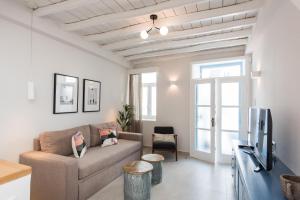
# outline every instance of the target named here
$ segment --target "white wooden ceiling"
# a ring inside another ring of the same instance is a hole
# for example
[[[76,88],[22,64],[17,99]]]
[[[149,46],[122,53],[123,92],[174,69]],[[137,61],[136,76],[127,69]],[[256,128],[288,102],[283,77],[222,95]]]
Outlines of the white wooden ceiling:
[[[264,0],[24,0],[30,8],[34,9],[34,15],[51,19],[62,25],[65,30],[76,33],[89,41],[97,43],[102,48],[108,49],[134,63],[146,58],[154,58],[171,55],[229,47],[246,45],[248,38],[251,34],[251,29],[255,25],[257,13],[263,1]],[[148,40],[142,40],[139,35],[141,30],[145,30],[151,27],[150,14],[158,14],[157,26],[161,26],[166,25],[169,29],[169,34],[166,36],[162,36],[157,32],[151,32]]]

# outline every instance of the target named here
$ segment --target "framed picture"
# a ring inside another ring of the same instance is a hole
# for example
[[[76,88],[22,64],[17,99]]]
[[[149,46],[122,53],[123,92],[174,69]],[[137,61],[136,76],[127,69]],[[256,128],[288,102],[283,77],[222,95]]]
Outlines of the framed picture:
[[[53,114],[78,113],[78,97],[79,79],[80,78],[76,77],[55,73],[54,76],[54,97],[53,110]]]
[[[83,112],[99,112],[100,110],[101,91],[101,82],[87,79],[84,79],[83,82]]]

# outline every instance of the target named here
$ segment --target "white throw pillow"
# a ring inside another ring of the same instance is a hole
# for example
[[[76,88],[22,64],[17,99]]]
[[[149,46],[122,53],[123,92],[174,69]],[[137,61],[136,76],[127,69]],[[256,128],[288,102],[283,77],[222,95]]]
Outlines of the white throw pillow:
[[[102,147],[104,147],[118,144],[118,142],[117,138],[109,138],[105,140],[104,141],[102,145]]]
[[[86,152],[87,148],[87,146],[82,133],[80,131],[78,132],[74,135],[72,137],[72,147],[74,155],[77,158],[82,158]]]

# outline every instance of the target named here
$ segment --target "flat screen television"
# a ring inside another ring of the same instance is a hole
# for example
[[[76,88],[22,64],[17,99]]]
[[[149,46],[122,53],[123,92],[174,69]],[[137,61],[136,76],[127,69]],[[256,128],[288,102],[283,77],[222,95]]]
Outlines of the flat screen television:
[[[271,113],[270,109],[251,107],[249,110],[249,125],[250,139],[250,143],[254,148],[254,156],[255,156],[257,160],[265,170],[271,170],[272,168],[272,120]]]

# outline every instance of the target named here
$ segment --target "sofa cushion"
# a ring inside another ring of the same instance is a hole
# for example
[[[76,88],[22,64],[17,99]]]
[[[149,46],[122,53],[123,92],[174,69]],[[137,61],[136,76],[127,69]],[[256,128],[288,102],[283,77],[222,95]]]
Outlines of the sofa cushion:
[[[114,128],[118,128],[117,124],[114,122],[108,122],[106,123],[92,124],[90,125],[91,135],[91,141],[90,146],[93,147],[100,145],[101,143],[99,132],[100,129]]]
[[[84,157],[78,160],[79,175],[79,179],[81,179],[112,165],[125,158],[135,152],[140,150],[141,148],[141,143],[142,142],[119,139],[119,144],[103,148],[99,146],[90,148],[88,150]]]
[[[40,134],[39,139],[40,139],[41,151],[49,153],[53,153],[55,154],[67,156],[71,155],[73,153],[71,140],[72,142],[72,137],[76,132],[80,131],[83,135],[84,136],[87,147],[91,146],[90,145],[90,127],[87,125],[83,126],[82,126],[64,130],[56,131],[51,131]]]

